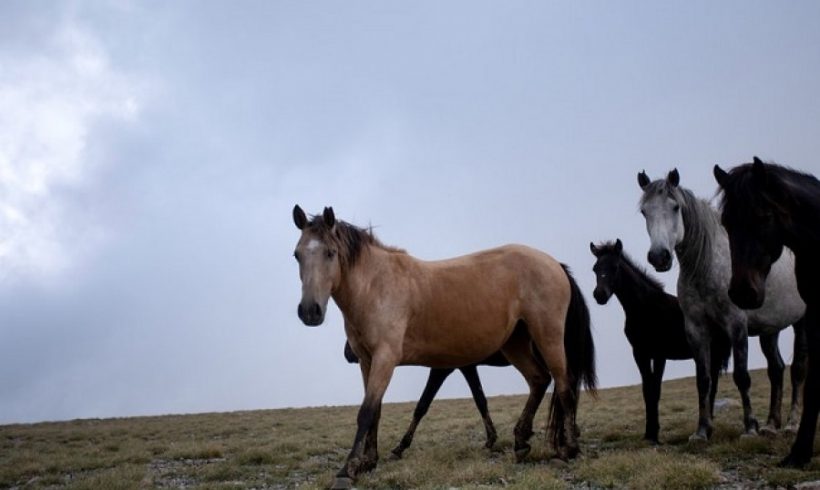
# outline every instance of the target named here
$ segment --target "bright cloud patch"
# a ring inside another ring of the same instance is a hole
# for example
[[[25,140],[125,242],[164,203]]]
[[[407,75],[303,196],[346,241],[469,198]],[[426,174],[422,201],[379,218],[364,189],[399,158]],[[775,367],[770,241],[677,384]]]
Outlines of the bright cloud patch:
[[[21,53],[0,52],[0,279],[21,276],[50,277],[66,268],[83,247],[68,241],[66,234],[69,230],[74,238],[82,235],[65,211],[54,191],[59,188],[80,188],[92,168],[86,156],[93,125],[107,119],[126,120],[133,118],[138,110],[135,89],[129,81],[110,67],[106,54],[96,39],[72,24],[61,27],[42,51]]]

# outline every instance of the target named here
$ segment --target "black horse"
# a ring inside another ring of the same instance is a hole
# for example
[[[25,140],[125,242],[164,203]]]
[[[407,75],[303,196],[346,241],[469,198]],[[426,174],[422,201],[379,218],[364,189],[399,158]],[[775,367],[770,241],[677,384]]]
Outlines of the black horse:
[[[486,398],[477,371],[477,365],[484,365],[502,367],[510,366],[510,362],[499,352],[498,352],[478,364],[474,364],[459,368],[468,383],[476,405],[484,423],[487,439],[485,447],[492,448],[497,438],[497,434],[490,416]],[[391,452],[396,459],[401,458],[404,452],[411,444],[416,430],[421,420],[426,414],[435,396],[445,380],[456,369],[452,368],[431,368],[427,383],[414,411],[412,420],[405,434],[397,445]],[[352,350],[350,346],[346,341],[344,349],[344,356],[349,363],[358,363],[359,359]]]
[[[811,460],[820,402],[820,305],[820,182],[814,176],[777,165],[764,163],[755,156],[753,163],[742,164],[727,173],[715,165],[714,175],[722,191],[722,222],[729,235],[732,263],[732,276],[729,292],[731,300],[742,308],[751,309],[759,307],[764,301],[766,278],[773,262],[779,258],[785,245],[794,252],[798,291],[806,306],[805,320],[808,343],[809,366],[804,389],[804,404],[797,436],[788,456],[780,463],[784,466],[803,466]]]
[[[597,246],[590,242],[590,249],[597,259],[593,268],[597,281],[594,296],[598,304],[605,305],[613,294],[618,298],[625,312],[625,334],[633,349],[633,356],[641,374],[646,416],[645,440],[658,444],[659,421],[658,408],[666,360],[682,360],[694,358],[684,331],[684,318],[676,297],[665,292],[660,282],[650,276],[623,252],[622,242],[618,239],[614,242],[606,242]]]

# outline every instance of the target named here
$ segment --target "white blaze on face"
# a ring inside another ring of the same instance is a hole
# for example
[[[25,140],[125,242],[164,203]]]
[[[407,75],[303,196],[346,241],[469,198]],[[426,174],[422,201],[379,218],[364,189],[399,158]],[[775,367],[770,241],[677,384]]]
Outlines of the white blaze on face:
[[[309,240],[309,241],[306,246],[306,250],[312,252],[319,248],[322,244],[320,240],[314,239]]]

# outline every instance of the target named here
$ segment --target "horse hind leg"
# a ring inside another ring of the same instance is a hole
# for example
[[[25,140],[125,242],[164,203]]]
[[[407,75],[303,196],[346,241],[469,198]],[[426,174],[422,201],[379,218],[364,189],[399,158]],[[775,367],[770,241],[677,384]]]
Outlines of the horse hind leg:
[[[762,351],[767,361],[767,373],[770,383],[770,397],[769,412],[766,424],[759,430],[763,433],[770,435],[774,435],[781,426],[781,416],[783,384],[783,376],[785,369],[785,364],[780,353],[778,346],[779,333],[765,335],[761,335],[759,340]]]
[[[478,373],[476,365],[470,365],[460,369],[466,380],[471,391],[475,403],[484,423],[487,440],[484,447],[491,450],[497,439],[497,433],[489,413],[486,397],[485,397]]]
[[[796,432],[800,419],[801,394],[802,395],[807,372],[808,350],[805,319],[801,319],[793,325],[794,333],[793,360],[790,368],[792,391],[790,412],[786,423],[785,430],[791,432]]]
[[[406,432],[396,447],[390,451],[393,459],[399,459],[403,456],[403,452],[412,444],[415,432],[421,420],[426,414],[435,396],[445,380],[455,369],[431,369],[429,373],[426,385],[413,413],[413,418]]]
[[[532,429],[534,416],[544,397],[547,388],[551,381],[550,376],[534,356],[529,346],[530,342],[529,337],[525,335],[514,335],[501,350],[504,356],[521,372],[528,384],[530,391],[526,404],[514,428],[514,449],[517,462],[522,462],[530,452],[531,447],[528,441],[534,433]]]
[[[530,329],[535,345],[555,383],[550,409],[550,427],[552,444],[558,458],[564,460],[573,459],[579,452],[578,438],[579,434],[576,421],[576,416],[578,399],[577,395],[579,383],[570,379],[564,341],[564,323],[546,318],[543,322],[543,330]]]

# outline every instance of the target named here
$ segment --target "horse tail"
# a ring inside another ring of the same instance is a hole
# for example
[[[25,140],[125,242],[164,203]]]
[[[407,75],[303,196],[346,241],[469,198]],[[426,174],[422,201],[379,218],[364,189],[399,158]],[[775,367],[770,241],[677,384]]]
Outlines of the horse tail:
[[[359,359],[353,351],[349,344],[346,340],[344,348],[344,356],[348,363],[358,363]]]
[[[592,395],[596,396],[597,377],[596,373],[594,344],[591,332],[591,324],[589,311],[585,299],[568,266],[561,264],[570,283],[571,293],[570,301],[565,324],[564,343],[570,386],[570,402],[576,409],[582,383]],[[550,429],[553,448],[563,444],[564,433],[561,429],[566,414],[558,397],[557,390],[553,389],[548,418],[548,425]]]
[[[712,349],[714,353],[715,350],[717,355],[713,354],[713,359],[717,360],[720,364],[720,372],[724,373],[728,371],[728,366],[732,351],[732,345],[731,340],[727,335],[722,332],[716,332],[712,335],[717,335],[717,339],[713,337]]]
[[[568,371],[570,375],[573,389],[573,395],[577,397],[581,383],[593,396],[596,394],[597,380],[595,360],[595,351],[591,328],[590,313],[583,295],[568,266],[561,264],[570,283],[571,291],[571,297],[565,325],[564,342]]]

